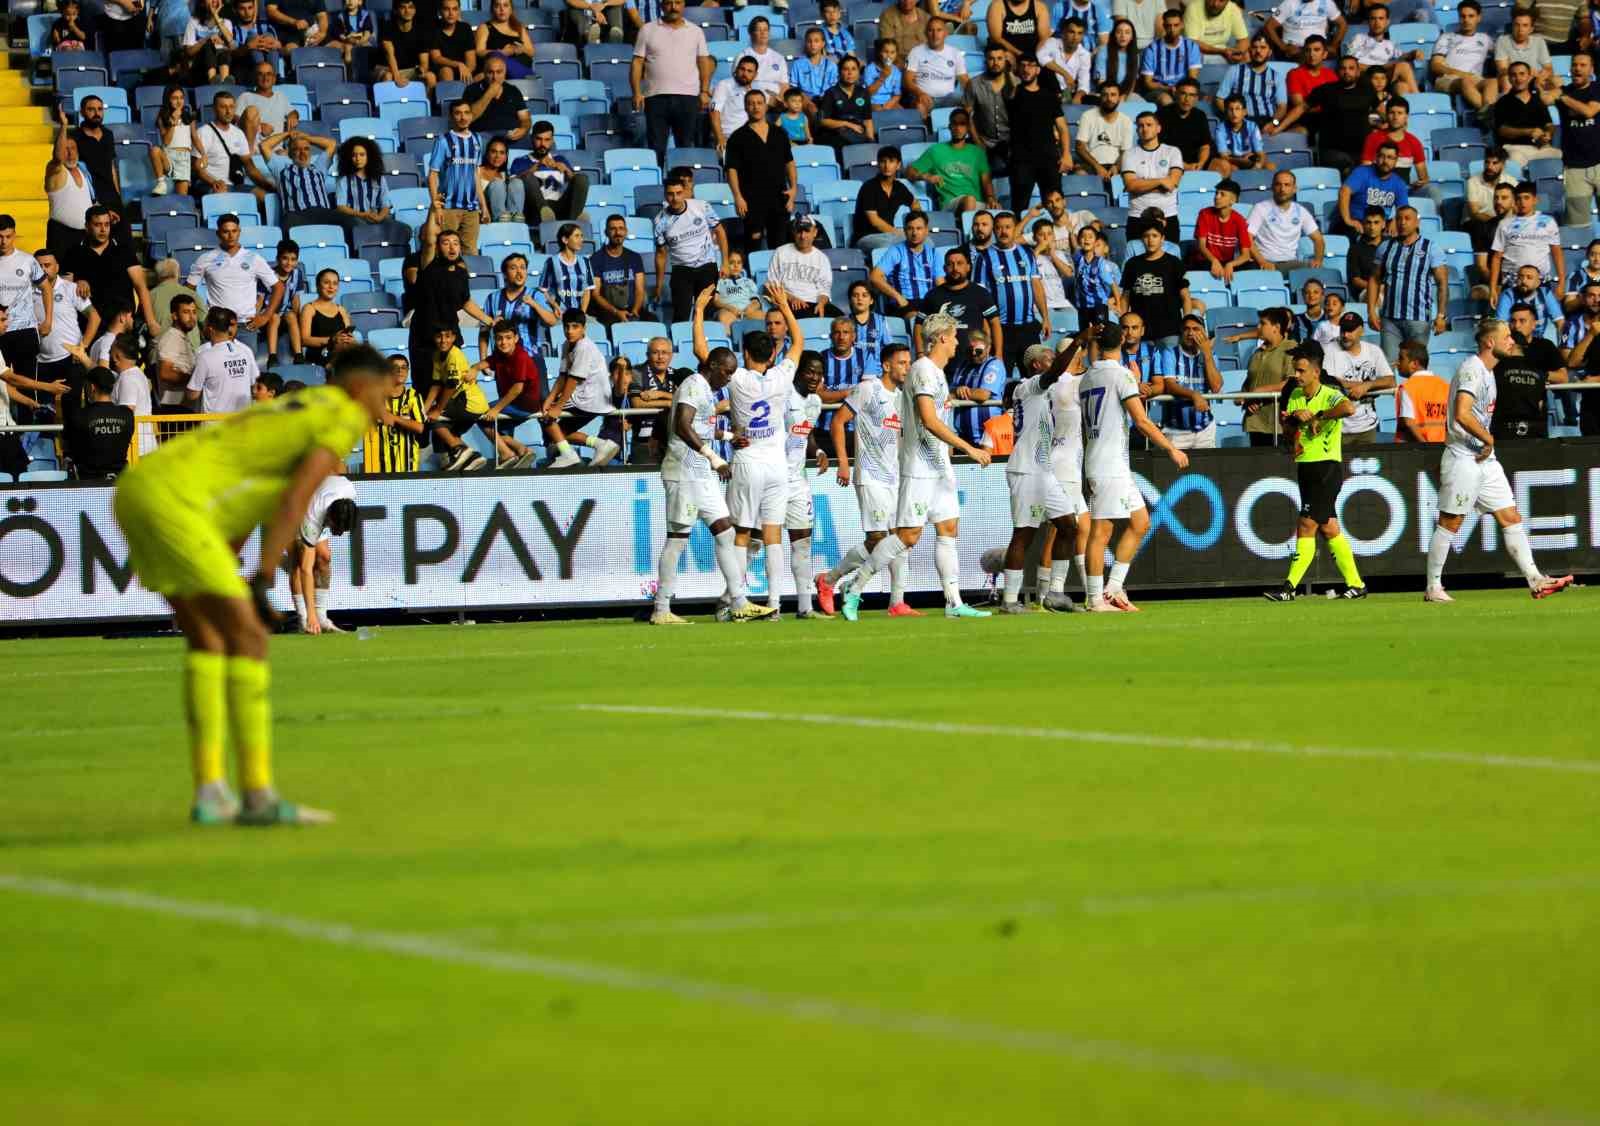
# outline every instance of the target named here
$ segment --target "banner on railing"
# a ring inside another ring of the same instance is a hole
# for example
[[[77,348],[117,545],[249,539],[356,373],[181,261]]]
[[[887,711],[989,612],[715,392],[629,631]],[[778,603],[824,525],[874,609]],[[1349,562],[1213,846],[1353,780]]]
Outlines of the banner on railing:
[[[350,534],[334,541],[336,606],[348,610],[407,611],[643,604],[654,592],[656,559],[665,532],[660,478],[653,472],[594,472],[358,479],[359,522]],[[1229,449],[1199,454],[1183,474],[1162,456],[1135,455],[1134,466],[1153,515],[1153,530],[1132,571],[1130,588],[1260,586],[1281,581],[1291,548],[1297,501],[1293,464],[1277,450]],[[133,580],[107,486],[51,486],[0,492],[0,621],[7,625],[164,617],[164,604]],[[1437,506],[1439,449],[1384,445],[1348,459],[1339,512],[1367,576],[1421,575]],[[1600,442],[1572,441],[1508,445],[1500,452],[1541,562],[1549,571],[1600,571]],[[1010,512],[1003,465],[957,468],[962,493],[961,554],[965,586],[981,586],[980,555],[1010,538]],[[816,500],[815,566],[825,569],[861,537],[853,490],[837,486],[831,473],[809,477]],[[1450,573],[1510,573],[1498,528],[1488,516],[1468,519],[1459,535]],[[709,537],[698,527],[683,558],[679,599],[714,598],[722,590]],[[911,555],[912,590],[938,590],[930,533]],[[1313,579],[1334,582],[1334,570],[1323,552]],[[279,578],[280,602],[288,604],[287,579]],[[243,562],[253,565],[253,542]]]

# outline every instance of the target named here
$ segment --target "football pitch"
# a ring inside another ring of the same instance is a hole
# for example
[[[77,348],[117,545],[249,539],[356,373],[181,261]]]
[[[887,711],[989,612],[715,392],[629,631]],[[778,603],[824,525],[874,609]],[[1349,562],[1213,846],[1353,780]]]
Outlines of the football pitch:
[[[657,630],[626,622],[385,628],[370,637],[279,638],[273,647],[278,780],[284,795],[337,811],[334,827],[268,830],[190,827],[176,639],[0,641],[9,728],[0,759],[0,1121],[58,1123],[1016,1124],[1600,1123],[1600,746],[1594,702],[1600,594],[1585,588],[1536,604],[1521,589],[1458,593],[1455,606],[1424,606],[1417,595],[1274,606],[1256,599],[1148,603],[1142,615],[799,622]]]

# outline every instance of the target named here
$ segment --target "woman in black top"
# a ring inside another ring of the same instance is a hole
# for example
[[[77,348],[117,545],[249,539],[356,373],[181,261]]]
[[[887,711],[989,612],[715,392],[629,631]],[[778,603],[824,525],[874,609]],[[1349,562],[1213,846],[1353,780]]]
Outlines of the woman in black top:
[[[775,249],[788,241],[790,219],[797,182],[797,175],[789,137],[783,129],[773,127],[768,121],[766,95],[758,90],[751,90],[744,97],[749,120],[731,135],[726,148],[725,165],[737,212],[744,222],[746,250]]]
[[[476,33],[476,51],[480,62],[490,52],[499,52],[506,61],[508,74],[512,79],[531,76],[534,51],[528,29],[516,18],[510,0],[492,0],[490,7],[490,18],[478,27]]]
[[[1048,36],[1051,25],[1049,11],[1043,0],[1021,0],[1016,5],[1009,0],[991,4],[987,16],[987,21],[990,40],[1003,46],[1012,56],[1014,62],[1023,55],[1034,54],[1040,42]]]
[[[317,298],[300,309],[302,343],[306,363],[322,365],[328,361],[332,339],[342,329],[350,328],[352,323],[348,312],[337,300],[340,278],[338,272],[332,269],[324,269],[316,275]]]

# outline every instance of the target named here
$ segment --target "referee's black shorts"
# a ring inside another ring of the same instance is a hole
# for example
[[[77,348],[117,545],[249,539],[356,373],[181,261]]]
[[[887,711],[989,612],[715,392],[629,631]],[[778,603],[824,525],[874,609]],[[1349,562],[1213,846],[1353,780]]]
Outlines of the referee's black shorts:
[[[1335,517],[1336,505],[1343,478],[1342,462],[1338,460],[1324,460],[1297,463],[1297,475],[1300,498],[1299,515],[1321,524]]]

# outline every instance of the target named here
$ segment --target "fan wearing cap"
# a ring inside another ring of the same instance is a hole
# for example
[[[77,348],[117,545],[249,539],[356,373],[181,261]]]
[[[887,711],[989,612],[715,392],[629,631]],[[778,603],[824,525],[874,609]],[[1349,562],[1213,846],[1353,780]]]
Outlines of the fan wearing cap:
[[[1235,269],[1253,262],[1258,268],[1271,269],[1254,245],[1245,217],[1233,210],[1241,191],[1240,184],[1230,179],[1224,179],[1215,186],[1213,206],[1202,209],[1196,221],[1195,232],[1196,249],[1191,255],[1191,265],[1208,270],[1212,276],[1231,284]]]
[[[1390,363],[1379,346],[1363,340],[1365,324],[1361,314],[1351,311],[1343,314],[1339,321],[1338,345],[1327,353],[1320,366],[1327,381],[1342,388],[1344,395],[1354,403],[1354,411],[1342,421],[1342,441],[1345,446],[1373,445],[1377,440],[1378,421],[1375,405],[1377,393],[1395,390],[1396,380]]]
[[[769,282],[781,285],[786,293],[789,306],[799,316],[840,316],[842,312],[831,303],[832,265],[824,252],[816,247],[817,223],[808,215],[797,217],[793,224],[793,241],[777,248],[769,264],[767,276]]]

